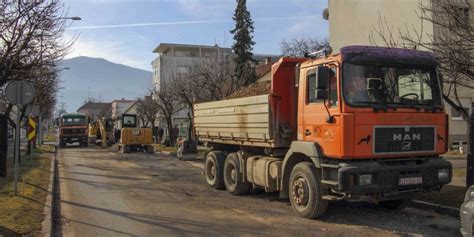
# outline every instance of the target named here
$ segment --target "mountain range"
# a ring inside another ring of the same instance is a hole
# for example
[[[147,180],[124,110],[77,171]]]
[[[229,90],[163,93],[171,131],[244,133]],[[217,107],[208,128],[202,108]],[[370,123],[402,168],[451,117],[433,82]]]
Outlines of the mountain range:
[[[104,102],[109,102],[120,99],[133,99],[144,96],[148,91],[152,84],[152,72],[116,63],[100,58],[94,58],[82,56],[63,60],[59,67],[61,71],[59,75],[60,83],[60,90],[58,100],[59,103],[65,102],[67,112],[75,112],[86,100],[94,100]]]

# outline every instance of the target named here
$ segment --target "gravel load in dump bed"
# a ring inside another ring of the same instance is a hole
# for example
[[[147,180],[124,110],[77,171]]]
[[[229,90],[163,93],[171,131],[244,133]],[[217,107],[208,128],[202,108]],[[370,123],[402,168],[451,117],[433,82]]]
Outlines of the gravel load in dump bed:
[[[271,92],[271,82],[269,81],[265,81],[263,82],[259,82],[252,84],[237,91],[225,99],[233,99],[246,97],[253,96],[268,94]]]

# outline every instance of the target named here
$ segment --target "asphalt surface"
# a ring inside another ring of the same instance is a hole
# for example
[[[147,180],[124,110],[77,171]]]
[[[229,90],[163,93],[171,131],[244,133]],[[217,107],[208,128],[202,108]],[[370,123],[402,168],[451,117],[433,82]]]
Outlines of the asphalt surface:
[[[88,148],[67,148],[59,150],[61,227],[62,231],[55,236],[287,236],[417,236],[421,235],[436,236],[459,236],[459,220],[427,211],[410,208],[400,211],[391,211],[368,204],[352,204],[341,202],[331,204],[327,216],[319,220],[308,220],[297,217],[292,211],[289,203],[280,201],[277,194],[256,194],[240,197],[234,196],[224,191],[213,190],[208,187],[202,174],[203,163],[196,161],[180,161],[168,155],[122,154],[94,147]]]

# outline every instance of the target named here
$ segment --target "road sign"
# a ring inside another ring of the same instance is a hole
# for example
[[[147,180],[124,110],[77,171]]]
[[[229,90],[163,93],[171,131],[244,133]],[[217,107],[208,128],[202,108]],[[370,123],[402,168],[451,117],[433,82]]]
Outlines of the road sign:
[[[31,117],[28,120],[28,140],[31,142],[35,141],[36,137],[36,123],[35,118]]]
[[[19,165],[20,129],[21,116],[20,115],[20,106],[30,104],[34,99],[36,93],[35,89],[32,84],[26,81],[10,81],[5,89],[5,97],[7,101],[11,104],[17,105],[17,117],[15,133],[15,154],[14,177],[14,189],[15,197],[18,193],[19,166]]]
[[[5,90],[5,95],[6,99],[10,104],[21,105],[25,105],[30,103],[33,102],[36,93],[35,89],[31,83],[26,81],[10,81],[6,87]]]

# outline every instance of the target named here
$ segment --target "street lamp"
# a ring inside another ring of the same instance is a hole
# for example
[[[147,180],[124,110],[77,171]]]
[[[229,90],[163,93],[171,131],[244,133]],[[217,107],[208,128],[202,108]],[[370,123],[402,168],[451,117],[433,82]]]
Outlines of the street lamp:
[[[81,17],[75,16],[71,17],[61,17],[58,19],[69,19],[75,21],[82,20]]]

